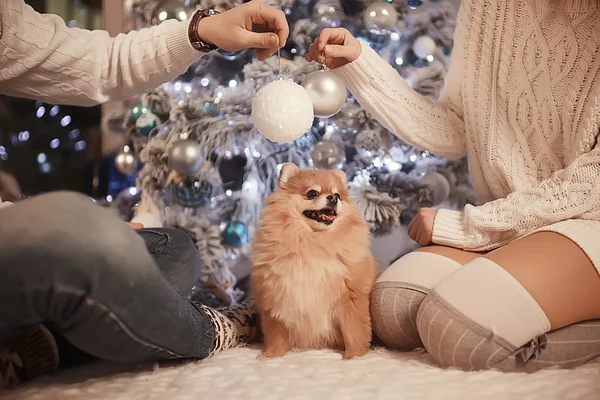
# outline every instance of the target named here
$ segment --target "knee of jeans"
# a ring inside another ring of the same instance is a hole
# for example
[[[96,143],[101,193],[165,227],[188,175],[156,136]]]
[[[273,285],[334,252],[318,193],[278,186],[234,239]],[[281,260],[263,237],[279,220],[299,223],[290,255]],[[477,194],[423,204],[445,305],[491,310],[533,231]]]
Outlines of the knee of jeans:
[[[377,282],[371,296],[371,314],[373,330],[376,336],[388,347],[396,350],[405,351],[411,351],[422,346],[417,329],[416,323],[416,319],[419,306],[422,300],[426,296],[423,292],[408,288],[403,286],[403,283],[393,282]]]
[[[173,269],[175,267],[176,271],[162,271],[168,275],[172,272],[178,274],[178,280],[183,281],[179,283],[185,286],[186,290],[190,290],[193,285],[199,280],[201,272],[201,264],[198,249],[190,236],[184,230],[173,228],[163,228],[159,229],[150,229],[141,231],[148,245],[148,235],[155,233],[162,235],[166,235],[169,239],[167,243],[159,244],[159,248],[149,248],[150,252],[168,257],[168,268]],[[163,265],[161,270],[167,267]]]
[[[35,276],[47,276],[51,279],[80,276],[87,279],[78,279],[85,284],[95,277],[100,270],[105,271],[107,267],[121,268],[125,265],[131,265],[135,269],[135,256],[140,249],[144,249],[143,243],[134,231],[125,224],[111,211],[98,206],[87,197],[81,194],[66,192],[54,192],[35,197],[16,204],[7,216],[11,228],[2,233],[1,245],[2,261],[13,268],[20,268],[21,273],[36,280]]]

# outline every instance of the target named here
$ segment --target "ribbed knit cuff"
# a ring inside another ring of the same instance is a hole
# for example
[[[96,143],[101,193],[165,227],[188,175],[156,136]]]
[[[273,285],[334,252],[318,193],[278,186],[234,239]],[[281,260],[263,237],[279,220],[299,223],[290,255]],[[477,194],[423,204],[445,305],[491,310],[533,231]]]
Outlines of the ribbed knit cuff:
[[[434,222],[433,233],[433,242],[436,244],[448,246],[456,248],[463,249],[465,245],[466,238],[466,234],[464,226],[464,213],[459,211],[444,209],[439,209]]]
[[[188,28],[191,20],[178,22],[172,21],[165,21],[160,25],[166,30],[162,33],[166,36],[166,41],[167,47],[174,63],[179,64],[188,68],[195,60],[199,58],[202,54],[191,45],[188,33]]]

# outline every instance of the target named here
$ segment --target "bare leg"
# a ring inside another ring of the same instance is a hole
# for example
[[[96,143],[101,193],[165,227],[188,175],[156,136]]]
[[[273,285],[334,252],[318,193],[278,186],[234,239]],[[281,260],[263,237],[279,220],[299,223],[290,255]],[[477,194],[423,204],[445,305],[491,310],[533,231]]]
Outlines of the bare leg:
[[[518,241],[490,253],[486,257],[500,265],[507,271],[530,293],[546,314],[553,330],[578,322],[591,319],[600,318],[600,275],[584,252],[571,240],[559,234],[552,232],[541,232]]]

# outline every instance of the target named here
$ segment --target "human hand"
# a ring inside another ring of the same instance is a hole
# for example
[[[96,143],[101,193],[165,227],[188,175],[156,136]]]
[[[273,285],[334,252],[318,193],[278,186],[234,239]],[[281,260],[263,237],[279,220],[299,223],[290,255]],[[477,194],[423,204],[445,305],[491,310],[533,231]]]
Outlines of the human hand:
[[[202,19],[198,25],[198,35],[201,39],[211,43],[226,51],[235,51],[247,48],[254,48],[259,59],[264,60],[286,44],[289,34],[289,28],[284,11],[263,4],[260,0],[252,0],[220,14]]]
[[[318,38],[309,46],[309,50],[306,56],[307,61],[316,61],[323,64],[332,69],[340,67],[354,61],[360,56],[362,49],[359,41],[347,30],[343,28],[329,28],[322,30]]]
[[[408,229],[408,233],[411,239],[417,242],[422,246],[427,246],[432,244],[432,239],[434,223],[437,211],[430,208],[421,208],[409,225]]]

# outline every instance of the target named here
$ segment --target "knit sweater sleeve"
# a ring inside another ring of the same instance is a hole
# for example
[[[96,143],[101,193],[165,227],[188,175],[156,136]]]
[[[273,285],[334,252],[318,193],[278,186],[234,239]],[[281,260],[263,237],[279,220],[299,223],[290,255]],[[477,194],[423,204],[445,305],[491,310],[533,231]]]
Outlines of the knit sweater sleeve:
[[[59,16],[39,14],[21,0],[1,0],[0,5],[0,92],[9,95],[36,99],[61,104],[91,105],[130,97],[135,94],[151,89],[182,74],[199,55],[190,44],[187,34],[188,22],[167,21],[157,26],[111,37],[106,31],[92,31],[67,27]]]
[[[485,251],[497,248],[546,226],[571,219],[600,219],[600,147],[587,153],[580,156],[565,168],[558,171],[538,185],[529,189],[516,191],[503,198],[495,200],[479,206],[468,205],[462,212],[451,210],[439,210],[434,222],[433,243],[464,249],[470,251]],[[600,118],[596,122],[595,130],[600,129]],[[598,115],[600,116],[600,99],[598,99]]]
[[[361,42],[362,52],[358,59],[351,63],[333,70],[344,79],[349,89],[359,102],[361,106],[373,115],[388,129],[404,141],[442,157],[452,159],[459,159],[466,154],[465,135],[465,126],[463,118],[461,86],[463,57],[467,31],[466,15],[467,11],[465,6],[460,6],[451,62],[439,100],[429,99],[415,92],[400,76],[394,68],[365,43]]]

